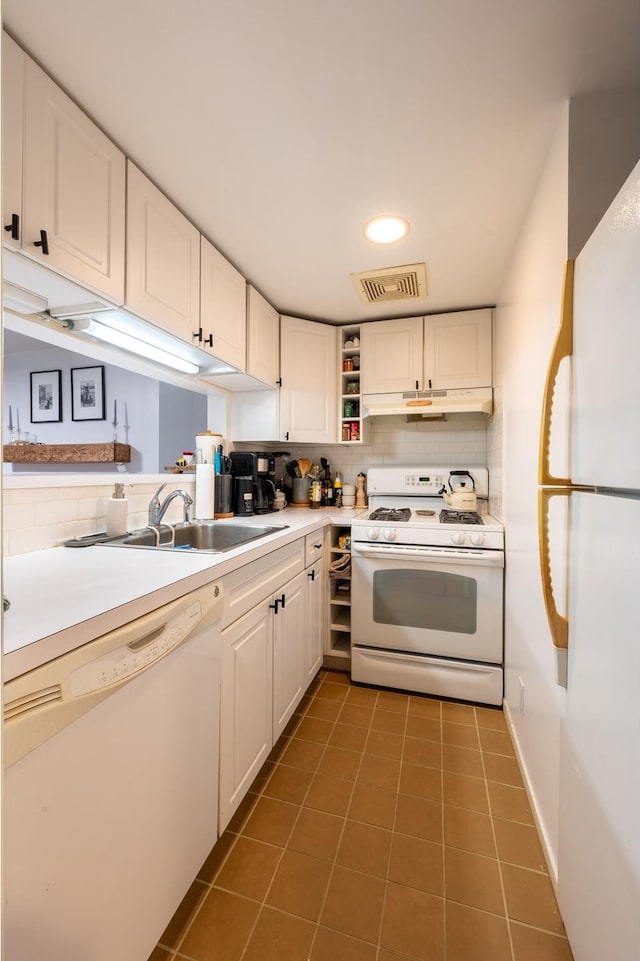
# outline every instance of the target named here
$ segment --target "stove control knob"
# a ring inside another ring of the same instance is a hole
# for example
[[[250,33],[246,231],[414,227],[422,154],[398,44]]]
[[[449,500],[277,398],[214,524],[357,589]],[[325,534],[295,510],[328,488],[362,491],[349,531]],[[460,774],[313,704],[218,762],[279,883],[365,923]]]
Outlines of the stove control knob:
[[[397,537],[397,533],[395,529],[388,529],[384,531],[384,538],[388,541],[394,541]]]
[[[373,540],[377,540],[379,537],[379,529],[373,528],[372,528],[368,530],[367,535],[368,539]]]
[[[463,545],[465,541],[465,536],[464,532],[456,532],[452,533],[451,537],[452,543],[458,546]]]
[[[470,540],[473,546],[480,546],[484,543],[485,539],[484,533],[474,533],[470,535]]]

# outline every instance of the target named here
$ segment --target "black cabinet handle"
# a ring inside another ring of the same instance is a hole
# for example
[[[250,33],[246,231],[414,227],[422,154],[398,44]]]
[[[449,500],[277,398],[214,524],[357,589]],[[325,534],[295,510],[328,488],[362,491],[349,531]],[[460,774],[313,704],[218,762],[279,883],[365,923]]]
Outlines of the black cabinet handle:
[[[415,385],[415,389],[418,390],[419,388],[419,382],[420,381],[416,380]]]
[[[286,598],[285,594],[283,593],[279,601],[283,609],[285,608],[285,604]]]
[[[205,345],[207,345],[211,347],[213,347],[213,335],[211,334],[206,338],[204,340]]]
[[[315,570],[313,570],[309,572],[308,571],[307,575],[313,582],[315,579]]]
[[[14,240],[19,240],[19,223],[20,219],[19,215],[15,213],[11,215],[11,223],[4,226],[5,231],[11,232],[11,238]]]
[[[282,387],[282,379],[280,376],[276,381],[276,386],[281,387]]]
[[[36,247],[42,247],[42,255],[49,255],[49,251],[47,234],[46,230],[40,229],[40,241],[34,241],[33,244]]]
[[[278,612],[278,607],[280,603],[280,599],[276,599],[275,602],[269,605],[269,608],[274,610],[276,615]]]
[[[289,441],[289,433],[288,430],[285,434],[285,440]]]
[[[428,382],[429,386],[429,389],[433,388],[432,387],[432,381],[430,378]]]
[[[199,327],[198,331],[194,332],[193,333],[193,338],[198,340],[201,344],[203,340],[203,328]]]
[[[320,543],[318,543],[313,545],[314,547],[314,549],[318,550],[322,548],[322,544]]]

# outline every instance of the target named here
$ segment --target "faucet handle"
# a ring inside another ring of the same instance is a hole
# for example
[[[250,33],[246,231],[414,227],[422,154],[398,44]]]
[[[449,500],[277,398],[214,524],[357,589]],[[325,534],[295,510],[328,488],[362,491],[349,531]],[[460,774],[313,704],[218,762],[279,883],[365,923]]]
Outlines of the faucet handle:
[[[163,482],[158,488],[153,496],[153,499],[156,500],[158,499],[159,495],[164,489],[167,485],[167,482]]]

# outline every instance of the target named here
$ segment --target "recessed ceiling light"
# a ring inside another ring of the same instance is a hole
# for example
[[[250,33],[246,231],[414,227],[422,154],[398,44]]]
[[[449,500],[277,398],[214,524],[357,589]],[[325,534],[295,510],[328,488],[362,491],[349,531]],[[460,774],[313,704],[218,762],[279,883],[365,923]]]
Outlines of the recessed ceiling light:
[[[366,237],[373,242],[384,244],[394,242],[404,237],[410,231],[410,224],[402,218],[390,216],[375,217],[364,226],[364,232]]]

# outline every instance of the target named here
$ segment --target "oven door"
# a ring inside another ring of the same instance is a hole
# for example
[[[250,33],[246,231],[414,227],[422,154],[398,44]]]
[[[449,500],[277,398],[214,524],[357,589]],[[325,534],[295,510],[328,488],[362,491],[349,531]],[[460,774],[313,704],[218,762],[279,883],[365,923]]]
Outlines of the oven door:
[[[352,543],[352,614],[351,637],[354,644],[367,647],[495,663],[502,662],[503,642],[503,551],[375,545]]]

